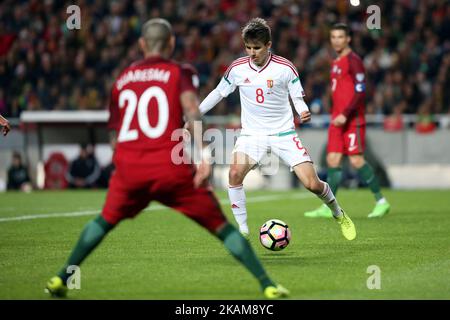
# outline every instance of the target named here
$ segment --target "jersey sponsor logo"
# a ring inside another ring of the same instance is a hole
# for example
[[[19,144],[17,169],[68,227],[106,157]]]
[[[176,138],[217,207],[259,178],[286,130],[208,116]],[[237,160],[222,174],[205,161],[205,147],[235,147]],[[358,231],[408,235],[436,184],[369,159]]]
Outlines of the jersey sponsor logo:
[[[352,146],[351,145],[348,149],[349,152],[353,152],[354,151],[359,147],[356,145]]]
[[[355,86],[355,91],[358,92],[364,92],[365,90],[365,84],[363,83],[357,83]]]
[[[274,84],[274,81],[272,80],[267,80],[267,86],[268,88],[272,88]]]
[[[356,75],[356,79],[358,82],[362,82],[363,81],[365,77],[364,73],[357,73]]]
[[[245,83],[250,83],[250,81],[247,77],[244,82]]]

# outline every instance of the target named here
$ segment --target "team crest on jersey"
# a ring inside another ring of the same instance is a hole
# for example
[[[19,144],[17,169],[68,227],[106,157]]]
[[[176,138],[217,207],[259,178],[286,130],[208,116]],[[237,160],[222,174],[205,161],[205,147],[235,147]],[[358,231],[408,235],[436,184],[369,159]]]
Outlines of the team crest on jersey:
[[[272,88],[274,84],[274,81],[272,80],[267,80],[267,86],[268,88]]]
[[[362,82],[363,81],[365,76],[364,77],[364,73],[357,73],[356,76],[356,78],[358,82]]]
[[[341,74],[341,69],[336,65],[334,65],[332,69],[333,74],[334,73]]]

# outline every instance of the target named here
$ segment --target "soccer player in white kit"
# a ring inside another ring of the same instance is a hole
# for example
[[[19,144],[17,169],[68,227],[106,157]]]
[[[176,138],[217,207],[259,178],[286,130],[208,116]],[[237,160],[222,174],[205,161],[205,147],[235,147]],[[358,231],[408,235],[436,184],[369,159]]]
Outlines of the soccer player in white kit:
[[[341,227],[344,237],[349,240],[353,240],[356,236],[356,230],[350,218],[340,207],[328,184],[319,179],[307,150],[303,146],[295,130],[293,115],[289,100],[289,94],[302,123],[307,122],[311,117],[308,107],[303,99],[304,93],[298,73],[294,65],[288,60],[270,52],[271,44],[271,31],[265,20],[260,18],[256,18],[249,21],[242,31],[242,36],[247,56],[235,60],[228,68],[217,87],[203,100],[199,108],[203,115],[223,99],[239,87],[241,105],[241,120],[242,130],[233,150],[229,174],[229,186],[228,193],[234,216],[239,226],[240,232],[248,238],[249,232],[247,221],[246,198],[243,186],[243,182],[246,175],[252,168],[256,166],[269,149],[289,165],[306,188],[315,194],[330,208]]]

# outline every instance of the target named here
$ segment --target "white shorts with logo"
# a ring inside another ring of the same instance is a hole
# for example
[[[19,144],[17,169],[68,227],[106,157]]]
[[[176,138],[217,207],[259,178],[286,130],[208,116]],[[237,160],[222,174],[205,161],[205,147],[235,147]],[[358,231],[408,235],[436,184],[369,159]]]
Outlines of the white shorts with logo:
[[[304,162],[312,162],[312,161],[306,149],[302,144],[296,133],[294,131],[292,134],[282,135],[283,136],[275,135],[266,136],[244,135],[239,136],[234,146],[233,153],[240,152],[245,154],[258,163],[260,162],[264,155],[272,152],[284,161],[292,170],[294,166]]]

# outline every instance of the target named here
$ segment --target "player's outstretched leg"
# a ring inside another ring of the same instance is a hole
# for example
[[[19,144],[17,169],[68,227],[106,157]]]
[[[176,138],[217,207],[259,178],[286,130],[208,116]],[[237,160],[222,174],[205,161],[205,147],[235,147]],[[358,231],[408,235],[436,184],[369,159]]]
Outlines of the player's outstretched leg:
[[[337,191],[341,181],[342,175],[342,169],[339,167],[330,167],[327,171],[327,182],[329,185],[333,194],[336,196]],[[315,217],[332,218],[333,214],[329,207],[325,204],[322,204],[320,207],[314,210],[310,211],[304,213],[305,217]]]
[[[385,198],[381,192],[381,189],[377,178],[371,166],[367,162],[363,162],[364,164],[359,168],[357,170],[359,177],[366,183],[373,194],[376,201],[376,205],[372,211],[368,216],[370,218],[381,217],[389,213],[390,209],[390,205]]]
[[[352,240],[356,238],[356,229],[350,218],[339,205],[337,200],[327,182],[324,182],[319,179],[315,170],[312,164],[308,162],[304,162],[294,167],[295,172],[305,187],[310,191],[316,194],[330,210],[333,216],[340,225],[342,233],[347,240]]]
[[[336,196],[342,177],[342,168],[337,165],[341,162],[342,155],[334,153],[327,156],[327,162],[328,166],[327,173],[327,182],[329,185],[333,194]],[[306,217],[317,218],[315,217],[332,218],[333,216],[332,212],[325,203],[315,210],[304,212],[305,218]],[[331,166],[332,163],[335,166]]]
[[[244,237],[248,240],[249,238],[249,230],[247,222],[246,198],[245,192],[242,184],[237,186],[228,186],[228,193],[232,211],[236,221],[239,226],[239,230]]]
[[[70,275],[67,271],[67,267],[72,265],[79,266],[92,251],[101,242],[104,237],[114,226],[105,221],[103,217],[100,215],[88,223],[84,228],[77,243],[74,248],[68,260],[57,276],[52,277],[48,282],[46,286],[46,292],[55,297],[64,297],[67,293],[67,281]]]
[[[316,195],[328,206],[337,222],[340,224],[342,233],[347,240],[352,240],[356,238],[356,229],[351,219],[350,218],[339,205],[336,199],[329,186],[326,182],[321,181],[323,185],[323,189],[322,193]]]
[[[216,234],[220,240],[222,240],[225,246],[238,261],[245,266],[259,282],[265,297],[269,299],[274,299],[286,297],[289,295],[289,291],[282,286],[276,284],[270,279],[259,260],[255,254],[249,242],[245,240],[243,236],[237,231],[235,227],[228,223],[226,223]]]
[[[243,180],[247,174],[256,163],[256,161],[252,160],[248,155],[242,152],[234,152],[232,155],[232,162],[229,171],[229,185],[228,192],[231,208],[236,221],[239,226],[239,230],[244,237],[248,240],[249,238],[249,229],[247,221],[246,197],[243,185]]]

